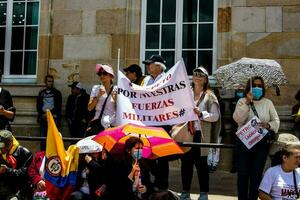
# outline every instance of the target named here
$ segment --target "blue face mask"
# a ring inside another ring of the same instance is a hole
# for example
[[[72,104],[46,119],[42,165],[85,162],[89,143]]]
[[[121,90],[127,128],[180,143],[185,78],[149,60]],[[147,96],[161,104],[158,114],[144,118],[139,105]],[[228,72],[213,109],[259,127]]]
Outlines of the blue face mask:
[[[139,160],[142,158],[142,149],[135,149],[133,154],[133,158]]]
[[[244,96],[244,92],[236,92],[236,98],[243,98]]]
[[[263,93],[263,89],[259,87],[255,87],[253,88],[252,89],[253,99],[256,100],[258,100],[262,97]]]

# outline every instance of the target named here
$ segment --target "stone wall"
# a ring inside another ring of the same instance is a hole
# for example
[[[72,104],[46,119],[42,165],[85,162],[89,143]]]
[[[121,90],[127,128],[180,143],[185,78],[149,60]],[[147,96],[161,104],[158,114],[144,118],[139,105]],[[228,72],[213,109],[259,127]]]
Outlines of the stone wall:
[[[287,0],[283,1],[277,0],[233,0],[220,6],[218,19],[222,24],[218,23],[218,43],[220,44],[218,50],[218,66],[232,62],[243,57],[261,58],[274,59],[280,63],[289,81],[288,85],[281,87],[281,97],[275,96],[274,90],[270,89],[268,95],[279,108],[283,115],[290,114],[291,105],[295,104],[294,96],[299,88],[300,82],[299,80],[300,76],[297,69],[300,64],[300,23],[299,19],[300,15],[300,1],[294,0]],[[229,24],[227,29],[224,32],[224,24]],[[228,16],[232,16],[230,20]]]
[[[220,0],[218,12],[218,67],[230,63],[243,57],[274,59],[282,65],[283,70],[289,81],[287,85],[281,87],[281,96],[276,96],[275,89],[271,88],[267,90],[267,97],[271,98],[275,105],[281,120],[281,131],[291,131],[293,125],[291,116],[291,107],[296,103],[294,96],[300,88],[300,72],[299,74],[300,63],[300,1],[293,0]],[[221,163],[224,168],[228,168],[228,163],[231,159],[231,150],[222,150],[223,154]],[[228,137],[225,141],[232,142],[232,138]],[[227,115],[227,123],[231,117]]]

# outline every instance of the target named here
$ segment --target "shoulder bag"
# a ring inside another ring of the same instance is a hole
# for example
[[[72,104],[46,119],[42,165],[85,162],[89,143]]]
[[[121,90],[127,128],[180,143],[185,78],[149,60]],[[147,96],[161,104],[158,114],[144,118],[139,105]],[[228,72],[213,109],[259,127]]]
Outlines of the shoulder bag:
[[[104,130],[105,128],[102,126],[101,121],[104,111],[107,101],[113,89],[113,86],[111,86],[111,88],[104,102],[98,119],[96,119],[92,120],[88,123],[87,128],[85,132],[85,137],[92,136],[90,135],[95,135]]]
[[[268,143],[270,144],[274,142],[276,138],[276,133],[272,130],[268,129],[268,132],[266,136],[265,137],[265,138],[267,142]],[[254,114],[258,119],[259,117],[259,116],[255,107],[252,101],[250,104],[250,106]]]

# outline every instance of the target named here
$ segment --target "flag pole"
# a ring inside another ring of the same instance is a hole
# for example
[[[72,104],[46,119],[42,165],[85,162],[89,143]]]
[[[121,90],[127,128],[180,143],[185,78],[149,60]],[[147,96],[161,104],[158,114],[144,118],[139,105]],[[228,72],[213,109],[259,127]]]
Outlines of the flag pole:
[[[117,67],[118,72],[120,69],[120,48],[118,48],[118,53],[117,58],[118,56]]]

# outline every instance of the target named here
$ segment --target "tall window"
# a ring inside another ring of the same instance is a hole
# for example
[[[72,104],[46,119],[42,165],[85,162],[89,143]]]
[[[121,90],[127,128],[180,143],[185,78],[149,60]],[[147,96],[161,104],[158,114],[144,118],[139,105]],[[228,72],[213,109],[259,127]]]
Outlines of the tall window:
[[[4,80],[15,79],[31,79],[36,77],[37,53],[39,18],[39,0],[0,0],[0,68],[2,71]]]
[[[165,58],[168,67],[173,66],[176,61],[182,57],[185,62],[188,74],[191,75],[194,68],[201,65],[207,68],[211,74],[216,62],[216,28],[216,24],[217,0],[143,0],[142,5],[141,53],[141,61],[153,54],[160,54]]]

